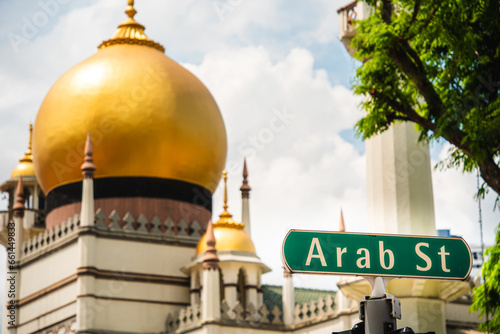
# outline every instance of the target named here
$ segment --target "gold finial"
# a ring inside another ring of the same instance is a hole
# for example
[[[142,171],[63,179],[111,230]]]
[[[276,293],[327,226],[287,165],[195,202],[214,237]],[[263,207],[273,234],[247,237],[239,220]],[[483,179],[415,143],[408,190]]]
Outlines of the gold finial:
[[[129,17],[132,20],[137,12],[134,8],[134,0],[128,0],[128,6],[125,12]]]
[[[134,7],[134,0],[128,0],[128,5],[125,11],[128,17],[126,20],[119,25],[117,30],[110,40],[102,42],[98,47],[98,49],[102,49],[111,46],[120,44],[124,44],[141,45],[152,47],[162,52],[166,51],[163,46],[149,39],[144,33],[145,27],[134,20],[134,16],[135,16],[137,12]]]
[[[244,224],[239,222],[234,221],[231,214],[227,211],[228,207],[227,202],[228,201],[227,194],[227,171],[225,170],[221,173],[223,174],[224,186],[224,202],[223,209],[224,209],[223,213],[219,215],[220,219],[215,224],[214,222],[214,226],[224,226],[240,228],[242,229],[244,226]]]
[[[32,135],[33,127],[31,123],[29,125],[29,139],[28,148],[25,153],[24,157],[20,159],[20,162],[31,162],[33,161],[32,152]]]
[[[225,170],[223,170],[223,174],[224,184],[224,207],[223,205],[224,211],[227,211],[228,206],[227,203],[227,171]]]
[[[31,154],[32,146],[32,137],[33,127],[31,122],[29,125],[29,139],[28,148],[29,154]]]

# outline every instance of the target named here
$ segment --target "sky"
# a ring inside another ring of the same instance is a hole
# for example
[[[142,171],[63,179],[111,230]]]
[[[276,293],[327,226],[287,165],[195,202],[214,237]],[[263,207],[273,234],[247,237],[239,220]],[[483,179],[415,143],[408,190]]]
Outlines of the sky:
[[[247,159],[251,190],[250,209],[252,237],[259,256],[273,271],[262,277],[262,283],[280,285],[282,281],[280,252],[283,239],[289,229],[337,230],[342,207],[347,231],[356,232],[368,231],[366,212],[366,167],[364,143],[354,135],[354,124],[364,113],[358,108],[361,98],[353,95],[351,89],[359,63],[351,58],[338,38],[338,9],[350,1],[338,0],[155,0],[137,0],[135,6],[138,13],[134,19],[145,26],[148,37],[166,47],[166,54],[190,70],[208,87],[218,104],[224,119],[228,136],[228,155],[227,159],[229,210],[237,220],[241,219],[240,185],[243,159]],[[34,121],[40,105],[51,86],[63,73],[95,53],[99,44],[112,36],[116,28],[125,18],[126,0],[107,0],[1,0],[0,5],[0,140],[0,180],[7,180],[26,149],[28,138],[28,124]],[[441,171],[432,169],[436,224],[437,229],[451,229],[452,234],[463,236],[470,245],[479,245],[478,203],[474,198],[477,182],[475,174],[466,175],[454,170]],[[486,244],[493,244],[495,227],[500,221],[499,211],[493,212],[495,196],[491,194],[481,203]],[[294,281],[296,286],[336,290],[337,277],[296,275]],[[431,146],[432,166],[446,156],[448,145],[443,142]],[[222,194],[220,186],[214,194],[214,221],[222,211]],[[3,199],[0,209],[6,209]]]

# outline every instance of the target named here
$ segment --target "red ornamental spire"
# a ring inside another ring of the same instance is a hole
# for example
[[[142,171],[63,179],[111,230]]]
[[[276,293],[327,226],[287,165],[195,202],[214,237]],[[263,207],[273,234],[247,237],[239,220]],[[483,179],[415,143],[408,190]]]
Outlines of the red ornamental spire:
[[[219,261],[215,247],[216,241],[213,229],[213,224],[211,220],[210,220],[207,226],[206,235],[206,242],[207,246],[205,254],[203,258],[203,269],[218,269],[218,263]]]
[[[14,217],[18,217],[20,218],[24,217],[24,212],[25,208],[24,203],[24,197],[23,188],[22,177],[20,177],[18,183],[16,193],[16,201],[14,205],[13,206]]]
[[[81,167],[82,173],[82,175],[86,178],[93,178],[96,167],[93,162],[93,149],[92,145],[90,131],[87,135],[85,146],[84,155],[85,155],[84,160],[84,162]]]
[[[343,214],[342,208],[340,214],[339,233],[340,232],[344,232],[346,231],[345,226]]]
[[[251,189],[251,188],[248,184],[248,179],[247,181],[248,174],[246,161],[246,157],[244,160],[243,173],[243,184],[240,188],[240,189],[242,193],[242,198],[249,198],[249,193]]]

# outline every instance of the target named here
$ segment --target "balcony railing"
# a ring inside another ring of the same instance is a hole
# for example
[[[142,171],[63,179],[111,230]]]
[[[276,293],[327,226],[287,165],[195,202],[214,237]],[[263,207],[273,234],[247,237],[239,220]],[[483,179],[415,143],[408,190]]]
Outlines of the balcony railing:
[[[349,53],[353,55],[355,51],[350,45],[352,40],[356,34],[356,22],[368,18],[372,12],[372,8],[362,1],[354,0],[345,6],[338,9],[337,11],[339,15],[339,37]]]

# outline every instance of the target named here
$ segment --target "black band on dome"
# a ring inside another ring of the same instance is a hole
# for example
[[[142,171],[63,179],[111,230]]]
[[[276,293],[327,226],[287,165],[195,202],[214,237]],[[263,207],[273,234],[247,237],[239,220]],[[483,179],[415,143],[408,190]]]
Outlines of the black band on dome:
[[[212,196],[209,190],[201,186],[193,184],[188,182],[170,179],[143,177],[109,177],[94,179],[94,199],[133,197],[158,198],[176,200],[200,206],[212,212]],[[46,214],[61,206],[74,203],[81,202],[82,192],[82,181],[60,186],[50,191],[46,198]]]

